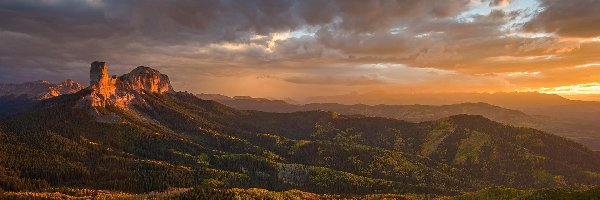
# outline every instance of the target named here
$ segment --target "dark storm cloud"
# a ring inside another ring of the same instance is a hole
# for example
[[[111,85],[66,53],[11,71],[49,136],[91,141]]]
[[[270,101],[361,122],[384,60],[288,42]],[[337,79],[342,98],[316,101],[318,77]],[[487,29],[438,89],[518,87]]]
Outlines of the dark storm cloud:
[[[598,1],[584,0],[578,2],[549,0],[541,2],[541,12],[527,13],[522,9],[509,9],[510,0],[419,0],[379,0],[375,1],[353,0],[207,0],[203,1],[183,0],[0,0],[0,82],[20,82],[35,79],[49,79],[53,81],[70,78],[86,83],[89,63],[95,60],[107,61],[111,66],[111,74],[126,73],[132,66],[149,65],[171,75],[173,82],[194,90],[200,78],[211,79],[212,86],[225,85],[235,88],[231,81],[241,77],[253,77],[261,73],[283,78],[259,80],[277,81],[298,85],[341,85],[345,86],[391,84],[401,82],[404,74],[432,69],[457,76],[490,77],[506,74],[530,75],[516,72],[540,72],[538,79],[519,79],[511,76],[510,81],[521,83],[551,79],[562,68],[599,62],[597,54],[591,50],[600,48],[599,42],[570,40],[566,37],[598,37]],[[533,37],[520,35],[524,31],[531,33],[557,33]],[[382,63],[393,67],[364,69],[360,66],[377,66]],[[415,80],[430,80],[428,76],[417,73]],[[489,12],[472,9],[478,6],[488,6]]]
[[[188,0],[172,1],[153,0],[137,1],[110,0],[68,1],[64,0],[44,1],[17,0],[13,1],[0,1],[1,15],[0,24],[2,29],[66,41],[77,39],[103,39],[122,36],[141,37],[137,39],[161,39],[153,42],[188,42],[190,38],[198,42],[212,42],[216,40],[245,40],[250,33],[264,35],[269,33],[296,29],[305,25],[324,25],[339,17],[343,18],[342,26],[349,30],[365,31],[369,32],[382,27],[386,27],[395,20],[434,16],[443,17],[455,14],[469,1],[412,1],[408,0],[388,1],[328,1],[258,0],[232,1],[192,1]]]
[[[525,29],[529,31],[533,31],[555,33],[561,36],[570,37],[600,37],[600,11],[600,1],[596,0],[578,0],[574,1],[558,0],[541,0],[542,5],[544,8],[533,20],[526,24]]]
[[[373,62],[372,58],[377,57],[381,59],[388,58],[397,62],[407,64],[416,67],[433,67],[447,69],[477,67],[468,64],[493,56],[512,55],[514,51],[510,46],[516,41],[527,42],[531,39],[524,39],[505,37],[507,33],[499,28],[514,19],[518,13],[495,10],[486,15],[474,15],[468,22],[447,18],[434,19],[428,18],[413,22],[396,33],[388,31],[382,31],[365,34],[361,33],[346,32],[335,28],[324,28],[317,32],[317,37],[320,43],[331,49],[337,49],[349,55],[353,55],[360,60],[365,57],[370,58],[365,62]]]
[[[161,53],[165,55],[196,56],[188,52],[165,51],[179,45],[201,47],[208,44],[222,42],[248,43],[253,35],[267,35],[274,32],[295,30],[305,26],[324,26],[342,18],[335,28],[358,33],[379,31],[404,21],[412,21],[422,18],[436,18],[454,15],[465,7],[467,0],[455,1],[443,1],[433,0],[423,1],[401,0],[364,1],[272,0],[217,1],[213,0],[201,1],[182,0],[176,1],[150,0],[138,1],[116,0],[48,0],[44,1],[24,0],[0,0],[0,36],[3,44],[0,48],[2,55],[0,66],[3,82],[17,82],[24,77],[6,74],[17,71],[37,70],[40,78],[49,76],[53,73],[74,70],[84,74],[85,69],[75,67],[73,63],[83,64],[97,59],[106,60],[116,65],[142,64],[139,61],[147,61],[143,57],[153,53]],[[254,56],[261,57],[262,53],[255,51]],[[293,41],[281,44],[291,45]],[[195,55],[212,57],[213,55]]]

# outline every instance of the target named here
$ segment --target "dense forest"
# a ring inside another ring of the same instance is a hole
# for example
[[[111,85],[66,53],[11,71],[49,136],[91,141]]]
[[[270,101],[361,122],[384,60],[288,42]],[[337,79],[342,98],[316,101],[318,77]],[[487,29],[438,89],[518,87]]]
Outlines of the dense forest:
[[[576,189],[550,190],[546,188],[588,188],[600,184],[600,155],[572,141],[534,129],[509,126],[475,115],[458,115],[427,122],[416,123],[386,118],[343,115],[334,112],[314,111],[287,113],[273,113],[237,110],[213,101],[200,99],[188,93],[160,94],[142,94],[145,104],[135,104],[130,110],[110,106],[98,108],[96,114],[77,103],[89,93],[87,89],[74,94],[64,95],[43,101],[30,111],[2,120],[0,126],[0,193],[15,196],[30,193],[55,191],[67,195],[105,194],[97,191],[111,191],[113,195],[144,194],[176,188],[193,188],[168,197],[186,199],[228,197],[243,195],[260,198],[252,195],[316,198],[355,196],[386,194],[404,197],[454,196],[459,199],[475,198],[490,194],[511,195],[524,198],[539,191],[551,195],[562,192],[577,195],[598,194],[598,189]]]

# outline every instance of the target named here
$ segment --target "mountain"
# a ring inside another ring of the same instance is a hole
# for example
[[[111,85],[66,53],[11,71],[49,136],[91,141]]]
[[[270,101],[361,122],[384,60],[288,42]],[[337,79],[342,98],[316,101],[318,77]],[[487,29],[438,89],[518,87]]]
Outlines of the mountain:
[[[109,190],[114,192],[137,193],[166,190],[170,188],[194,188],[191,192],[182,194],[196,198],[203,195],[214,195],[214,191],[237,191],[230,188],[260,188],[277,191],[300,190],[312,193],[349,196],[386,193],[405,194],[453,195],[497,185],[518,188],[579,187],[600,184],[600,155],[572,141],[534,129],[513,127],[474,115],[456,115],[436,120],[417,123],[386,118],[344,115],[327,111],[312,111],[288,113],[274,113],[238,110],[213,101],[200,99],[192,94],[173,91],[167,76],[151,68],[139,67],[120,77],[110,77],[105,63],[93,62],[91,70],[91,86],[80,91],[44,100],[28,111],[0,121],[0,188],[11,195],[26,191],[38,192],[59,191],[68,194],[80,194],[82,189],[92,193],[97,190]],[[296,192],[299,196],[307,193]]]
[[[144,93],[153,93],[162,94],[174,92],[170,83],[168,76],[148,67],[140,66],[136,68],[129,73],[118,77],[114,76],[109,78],[107,63],[96,61],[91,64],[90,75],[90,89],[91,93],[85,100],[88,105],[93,108],[111,106],[127,107],[132,103],[144,104],[140,95]]]
[[[202,93],[200,94],[196,94],[195,96],[201,99],[208,100],[212,100],[234,108],[242,110],[253,110],[269,112],[284,113],[288,112],[309,111],[314,110],[298,104],[292,104],[282,100],[274,100],[263,98],[246,97],[242,96],[237,96],[231,97],[219,94],[206,94]]]
[[[411,105],[415,104],[428,105],[441,105],[456,104],[468,102],[482,102],[510,109],[524,110],[571,104],[579,101],[570,100],[555,94],[546,94],[534,92],[507,92],[485,93],[394,93],[382,91],[373,91],[365,93],[354,93],[332,96],[311,97],[306,100],[307,103],[329,103],[352,104],[359,104],[376,105],[380,104],[393,105]]]
[[[67,80],[58,84],[54,84],[43,80],[38,81],[28,82],[18,84],[0,84],[0,118],[2,118],[24,111],[32,107],[41,100],[47,99],[64,94],[70,94],[83,89],[83,86],[72,80]]]
[[[411,105],[415,104],[428,105],[439,105],[458,104],[468,102],[482,102],[498,106],[505,108],[519,110],[531,115],[544,115],[559,119],[572,120],[580,120],[595,123],[600,123],[600,102],[596,101],[590,101],[572,100],[553,94],[546,94],[534,92],[508,92],[486,93],[393,93],[381,91],[375,91],[366,93],[352,93],[343,95],[316,97],[309,98],[306,103],[337,103],[350,105],[355,104],[377,105],[381,104],[392,105]]]
[[[516,110],[508,109],[480,102],[478,103],[465,103],[446,105],[367,105],[363,104],[347,105],[335,103],[312,103],[303,105],[291,104],[281,100],[272,100],[261,98],[233,98],[221,95],[198,94],[197,97],[217,101],[231,107],[243,110],[253,110],[269,112],[291,112],[320,110],[331,111],[346,115],[362,115],[366,116],[391,118],[413,122],[418,122],[429,121],[461,114],[480,115],[495,121],[515,126],[535,128],[564,137],[568,138],[585,145],[594,150],[600,150],[600,125],[592,121],[580,119],[572,119],[564,117],[560,118],[541,115],[532,115]],[[590,113],[585,113],[585,110],[593,111],[595,105],[591,104],[586,107],[581,108],[580,116],[595,116]],[[546,112],[556,112],[557,116],[561,110],[565,110],[573,107],[557,107]],[[572,110],[569,112],[576,112]]]
[[[58,84],[54,84],[44,80],[38,80],[40,81],[27,82],[19,84],[0,84],[0,96],[23,96],[27,98],[39,100],[46,99],[58,96],[62,94],[70,94],[78,91],[84,88],[83,86],[76,82],[72,80],[66,80]]]

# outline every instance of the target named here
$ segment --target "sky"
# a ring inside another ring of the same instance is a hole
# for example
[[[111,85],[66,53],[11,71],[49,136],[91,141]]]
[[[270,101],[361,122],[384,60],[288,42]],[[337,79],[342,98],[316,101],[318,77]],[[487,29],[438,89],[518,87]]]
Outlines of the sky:
[[[169,76],[175,89],[195,93],[218,93],[232,96],[239,95],[280,98],[289,97],[294,98],[374,91],[415,92],[475,92],[530,91],[566,95],[600,95],[600,0],[373,0],[231,0],[213,1],[171,0],[0,0],[0,83],[16,83],[42,79],[57,82],[66,79],[73,79],[84,84],[89,84],[89,64],[96,60],[108,62],[110,74],[121,75],[140,65],[152,67]]]

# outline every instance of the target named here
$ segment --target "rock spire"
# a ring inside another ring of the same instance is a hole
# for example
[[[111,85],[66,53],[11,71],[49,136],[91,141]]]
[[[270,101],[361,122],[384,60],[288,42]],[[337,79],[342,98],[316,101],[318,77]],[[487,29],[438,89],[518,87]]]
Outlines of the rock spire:
[[[89,100],[92,106],[100,106],[113,105],[121,107],[125,107],[135,101],[143,103],[143,99],[139,95],[146,93],[154,93],[161,94],[174,92],[167,75],[162,74],[158,71],[149,67],[140,66],[136,68],[129,73],[118,77],[114,76],[110,77],[107,65],[105,62],[96,61],[91,63],[90,74],[90,86],[91,94]]]

